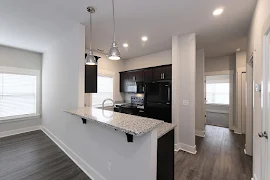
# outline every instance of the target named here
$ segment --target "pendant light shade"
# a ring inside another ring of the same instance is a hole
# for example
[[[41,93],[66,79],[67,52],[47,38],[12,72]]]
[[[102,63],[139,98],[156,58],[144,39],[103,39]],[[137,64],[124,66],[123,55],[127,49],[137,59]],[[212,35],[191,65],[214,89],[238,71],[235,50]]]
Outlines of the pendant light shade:
[[[92,7],[87,7],[87,11],[89,12],[90,16],[90,42],[89,46],[90,44],[90,49],[87,55],[85,62],[86,65],[97,65],[97,61],[93,53],[92,48],[92,18],[91,14],[95,12],[95,9]]]
[[[114,5],[114,0],[112,0],[113,12],[113,42],[109,51],[108,58],[111,60],[119,60],[121,59],[119,50],[118,49],[117,44],[115,40],[115,20]]]
[[[86,65],[97,65],[97,62],[92,50],[90,50],[87,55],[85,62]]]
[[[114,41],[112,44],[112,45],[110,49],[108,58],[111,60],[120,60],[120,53],[117,46],[116,42]]]

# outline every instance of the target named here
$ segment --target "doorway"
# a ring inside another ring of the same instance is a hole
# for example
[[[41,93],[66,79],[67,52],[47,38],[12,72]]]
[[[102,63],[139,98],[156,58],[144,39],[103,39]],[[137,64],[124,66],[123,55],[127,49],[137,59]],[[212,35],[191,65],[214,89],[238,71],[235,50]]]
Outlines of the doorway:
[[[210,76],[206,76],[206,124],[209,125],[222,127],[227,128],[229,128],[229,115],[230,95],[230,76],[228,75],[212,75]]]
[[[234,121],[233,123],[234,115],[234,91],[235,83],[234,72],[233,70],[229,70],[227,71],[205,72],[205,90],[204,88],[205,96],[205,122],[206,126],[209,122],[209,125],[219,126],[224,127],[224,123],[222,122],[226,122],[226,124],[225,128],[229,128],[230,130],[234,130]],[[220,115],[224,120],[219,122],[216,124],[211,123],[207,120],[215,116],[215,115],[211,114],[212,113],[221,113],[216,115]],[[216,88],[215,92],[212,91],[214,90],[210,88]],[[210,85],[212,84],[219,84],[217,85]],[[214,106],[215,109],[211,108]],[[207,92],[208,90],[208,94],[207,96]],[[214,87],[217,86],[219,87]]]

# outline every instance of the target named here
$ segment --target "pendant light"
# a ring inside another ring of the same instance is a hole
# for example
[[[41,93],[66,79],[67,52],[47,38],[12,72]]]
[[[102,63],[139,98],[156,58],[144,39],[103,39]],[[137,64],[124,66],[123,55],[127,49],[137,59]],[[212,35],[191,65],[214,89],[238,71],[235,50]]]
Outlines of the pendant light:
[[[122,59],[120,57],[120,53],[118,49],[117,44],[115,40],[115,20],[114,5],[114,0],[112,0],[113,12],[113,40],[112,45],[109,51],[108,58],[111,60],[118,60]]]
[[[87,6],[87,11],[89,12],[90,16],[90,41],[89,43],[90,49],[87,55],[85,62],[86,65],[97,65],[97,61],[93,53],[92,48],[92,18],[91,14],[94,13],[95,13],[95,9],[94,8],[89,6],[88,8]]]

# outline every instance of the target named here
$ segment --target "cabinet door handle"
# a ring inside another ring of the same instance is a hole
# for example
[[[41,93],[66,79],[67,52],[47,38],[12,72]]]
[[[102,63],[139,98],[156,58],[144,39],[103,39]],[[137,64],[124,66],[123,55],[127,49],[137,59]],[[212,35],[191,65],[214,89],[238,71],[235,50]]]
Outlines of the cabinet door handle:
[[[161,80],[162,78],[162,72],[161,74]]]
[[[163,73],[163,79],[165,79],[165,73]]]

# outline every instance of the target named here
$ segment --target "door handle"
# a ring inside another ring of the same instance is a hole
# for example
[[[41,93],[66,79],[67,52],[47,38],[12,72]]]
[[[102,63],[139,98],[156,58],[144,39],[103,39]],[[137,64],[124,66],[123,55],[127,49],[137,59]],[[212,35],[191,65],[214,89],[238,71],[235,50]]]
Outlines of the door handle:
[[[163,79],[165,79],[165,73],[163,73]]]
[[[262,134],[262,132],[258,133],[258,135],[260,138],[264,138],[263,137],[267,139],[268,139],[268,135],[266,131],[265,130]]]
[[[162,73],[160,75],[162,80]]]

